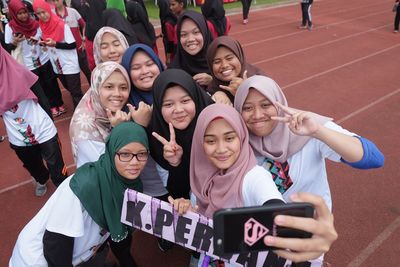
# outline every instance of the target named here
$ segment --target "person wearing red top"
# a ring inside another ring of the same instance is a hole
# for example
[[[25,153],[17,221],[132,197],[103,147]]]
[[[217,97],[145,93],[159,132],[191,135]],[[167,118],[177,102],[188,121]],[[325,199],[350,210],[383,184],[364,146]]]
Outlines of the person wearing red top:
[[[88,82],[90,83],[91,72],[88,65],[85,48],[85,38],[83,34],[86,24],[84,20],[81,16],[78,11],[73,8],[67,7],[64,5],[63,0],[46,0],[50,3],[53,3],[55,8],[55,13],[69,26],[74,37],[76,42],[79,66],[82,71],[87,79]]]

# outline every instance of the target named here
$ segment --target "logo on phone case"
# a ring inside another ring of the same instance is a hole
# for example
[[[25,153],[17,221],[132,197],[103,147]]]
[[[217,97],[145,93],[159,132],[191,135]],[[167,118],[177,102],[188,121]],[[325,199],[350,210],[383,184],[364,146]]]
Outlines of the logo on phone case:
[[[249,218],[244,225],[244,241],[247,245],[251,246],[255,244],[255,243],[266,235],[269,231],[270,230],[253,218]]]

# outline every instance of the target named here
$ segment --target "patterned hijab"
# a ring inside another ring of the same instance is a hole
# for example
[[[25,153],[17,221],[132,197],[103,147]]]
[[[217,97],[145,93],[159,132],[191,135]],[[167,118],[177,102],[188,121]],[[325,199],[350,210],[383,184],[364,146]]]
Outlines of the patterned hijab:
[[[154,62],[158,66],[160,73],[165,70],[163,64],[152,48],[144,44],[135,44],[127,49],[124,54],[122,58],[122,64],[127,72],[130,73],[132,60],[137,51],[141,51],[145,52]],[[153,105],[153,95],[152,90],[148,91],[143,91],[138,88],[133,84],[130,78],[131,86],[132,86],[128,102],[138,108],[139,103],[142,101],[149,105]]]
[[[17,15],[18,12],[23,9],[27,11],[29,13],[26,7],[21,0],[11,0],[8,4],[9,12],[10,18],[11,16],[11,22],[10,20],[9,24],[11,28],[14,33],[19,32],[26,36],[28,38],[36,35],[37,30],[39,26],[39,23],[28,15],[28,19],[25,22],[18,20]]]
[[[288,158],[303,148],[303,146],[312,138],[308,136],[299,136],[291,132],[287,124],[283,123],[278,123],[273,130],[271,134],[267,136],[259,137],[250,133],[250,143],[254,150],[263,156],[282,163],[287,161]],[[265,76],[255,75],[244,81],[240,86],[235,97],[234,106],[237,111],[241,113],[243,105],[247,97],[250,88],[257,90],[269,100],[273,105],[276,101],[285,106],[289,106],[285,96],[278,84],[273,80]],[[318,121],[322,124],[332,119],[324,116],[318,116]],[[278,111],[277,116],[285,117],[285,113],[276,106],[275,107]]]
[[[77,142],[83,140],[91,140],[105,143],[104,142],[109,135],[111,130],[111,126],[105,110],[100,101],[100,89],[102,85],[114,71],[118,71],[122,73],[126,80],[130,89],[130,82],[128,74],[120,64],[111,61],[109,62],[105,62],[100,64],[93,70],[91,80],[91,86],[82,99],[75,110],[70,125],[70,137],[72,145],[74,157],[76,158],[76,151],[75,147]]]
[[[93,44],[93,52],[96,66],[97,65],[103,62],[101,58],[100,49],[101,51],[101,44],[102,38],[105,33],[109,33],[114,35],[120,42],[124,49],[125,50],[129,47],[128,43],[124,35],[119,31],[111,27],[105,26],[100,29],[97,33],[94,39]]]
[[[50,38],[57,42],[60,42],[64,40],[64,25],[65,25],[64,21],[60,18],[53,12],[52,12],[50,4],[49,4],[43,0],[34,0],[33,4],[33,8],[36,13],[38,8],[40,8],[48,13],[50,17],[48,21],[46,22],[39,20],[39,25],[41,29],[42,33],[42,36],[43,40]]]
[[[120,222],[123,199],[124,193],[127,188],[142,192],[142,184],[139,177],[133,180],[125,178],[118,173],[114,162],[116,153],[124,146],[133,142],[139,142],[148,149],[148,141],[145,130],[139,125],[133,122],[123,122],[114,128],[106,142],[105,153],[101,155],[98,161],[87,163],[76,170],[76,172],[70,182],[70,188],[78,198],[92,219],[101,227],[109,231],[113,241],[118,242],[126,238],[128,231],[128,227]]]
[[[208,28],[206,20],[202,14],[194,11],[189,10],[183,13],[179,18],[176,26],[177,38],[178,42],[176,55],[171,63],[170,67],[173,68],[182,69],[188,73],[193,76],[199,73],[210,73],[210,70],[207,64],[206,55],[208,47],[212,40],[211,34]],[[182,45],[180,41],[180,34],[183,21],[187,19],[191,19],[198,27],[203,37],[204,43],[203,48],[195,55],[191,55],[184,50]]]
[[[5,51],[1,45],[0,47],[0,115],[2,115],[8,110],[16,105],[23,100],[28,99],[32,99],[37,100],[37,98],[31,90],[30,88],[39,78],[24,66],[20,64]]]
[[[191,153],[190,176],[190,184],[192,192],[195,194],[200,213],[211,218],[216,210],[223,208],[230,208],[243,206],[242,185],[245,175],[258,164],[252,149],[249,143],[249,135],[245,124],[239,113],[233,108],[227,105],[219,104],[214,104],[207,107],[201,112],[197,121],[196,128],[194,132]],[[223,173],[210,161],[204,151],[203,145],[204,143],[204,135],[209,124],[213,121],[219,119],[223,119],[227,121],[235,131],[240,141],[240,154],[234,164]]]
[[[217,91],[223,91],[229,95],[233,101],[233,95],[229,92],[218,87],[222,85],[229,86],[229,80],[228,82],[217,79],[215,75],[212,70],[213,70],[213,61],[217,52],[218,48],[222,46],[227,48],[232,51],[232,52],[238,59],[241,65],[240,77],[243,77],[243,73],[247,70],[247,77],[250,77],[254,75],[265,75],[262,70],[248,63],[247,63],[245,55],[243,49],[241,45],[238,41],[231,37],[227,36],[220,36],[214,40],[210,45],[207,52],[207,62],[210,69],[213,79],[211,87],[213,91],[213,93]]]

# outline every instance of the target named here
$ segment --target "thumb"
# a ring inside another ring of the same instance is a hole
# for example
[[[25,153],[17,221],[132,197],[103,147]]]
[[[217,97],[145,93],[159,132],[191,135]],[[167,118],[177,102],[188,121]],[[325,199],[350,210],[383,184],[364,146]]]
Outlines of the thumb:
[[[248,73],[246,69],[243,74],[243,78],[245,81],[248,77],[247,78],[247,73]]]
[[[168,196],[168,200],[170,204],[174,204],[174,198],[172,196]]]
[[[113,118],[113,115],[110,109],[106,108],[106,113],[108,118],[111,119]]]

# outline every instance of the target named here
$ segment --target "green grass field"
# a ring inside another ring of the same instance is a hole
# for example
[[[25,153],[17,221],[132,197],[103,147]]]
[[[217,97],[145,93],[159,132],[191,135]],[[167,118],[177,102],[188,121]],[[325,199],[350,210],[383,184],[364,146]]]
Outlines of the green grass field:
[[[150,18],[153,19],[159,19],[159,11],[158,6],[155,5],[153,0],[151,0],[145,2],[146,7]],[[252,8],[256,6],[275,5],[273,4],[289,2],[291,1],[285,0],[257,0],[255,1],[253,0],[252,7]],[[225,10],[228,11],[231,9],[241,9],[242,7],[241,3],[242,2],[238,1],[237,2],[229,3],[224,4]],[[193,9],[199,11],[200,13],[200,7],[197,7],[189,6],[189,9]]]

